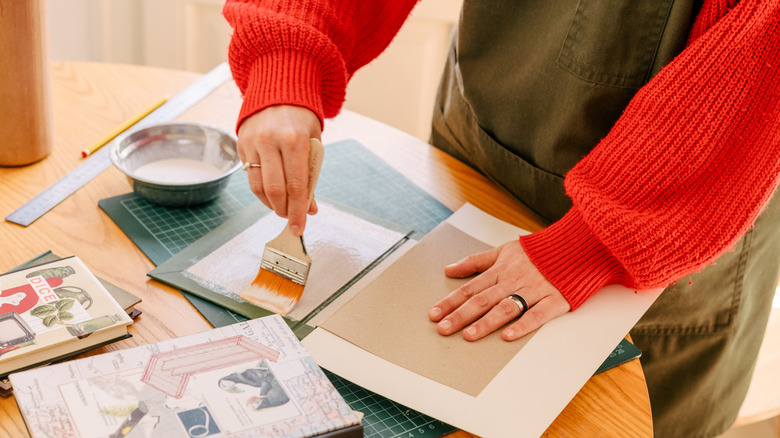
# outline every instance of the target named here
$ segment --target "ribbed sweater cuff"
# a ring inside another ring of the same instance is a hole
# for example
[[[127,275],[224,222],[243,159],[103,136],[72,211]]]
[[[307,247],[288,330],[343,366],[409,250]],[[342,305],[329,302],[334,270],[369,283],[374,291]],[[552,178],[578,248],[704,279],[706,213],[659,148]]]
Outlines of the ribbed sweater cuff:
[[[313,111],[323,125],[324,115],[321,93],[321,78],[316,60],[304,53],[293,51],[278,51],[260,56],[251,67],[247,87],[244,93],[244,99],[236,127],[237,131],[243,120],[257,112],[274,105],[295,105],[305,107]]]
[[[541,231],[520,237],[520,242],[531,260],[540,271],[565,297],[573,310],[578,307],[597,291],[608,284],[620,283],[625,276],[623,268],[600,241],[594,236],[576,208],[572,208],[563,218]]]

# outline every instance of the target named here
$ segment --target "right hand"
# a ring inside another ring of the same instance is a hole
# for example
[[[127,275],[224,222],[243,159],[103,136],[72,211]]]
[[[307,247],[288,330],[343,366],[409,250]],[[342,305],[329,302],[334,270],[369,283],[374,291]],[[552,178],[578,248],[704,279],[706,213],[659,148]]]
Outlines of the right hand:
[[[517,238],[498,247],[469,256],[445,268],[445,274],[452,278],[464,278],[479,274],[435,304],[429,311],[428,315],[431,320],[437,322],[437,331],[442,335],[450,335],[462,329],[462,336],[468,341],[475,341],[500,329],[502,338],[509,342],[523,337],[551,320],[568,312],[572,308],[560,291],[546,279],[531,261]],[[514,293],[522,295],[530,308],[521,314],[520,307],[507,298]]]
[[[271,209],[280,217],[288,218],[290,230],[297,236],[303,235],[307,214],[316,214],[317,206],[313,200],[309,206],[309,138],[320,139],[322,131],[320,121],[316,114],[307,108],[289,105],[280,105],[266,108],[245,119],[241,124],[238,131],[238,152],[242,162],[261,164],[261,168],[253,167],[247,169],[251,189],[264,205]]]

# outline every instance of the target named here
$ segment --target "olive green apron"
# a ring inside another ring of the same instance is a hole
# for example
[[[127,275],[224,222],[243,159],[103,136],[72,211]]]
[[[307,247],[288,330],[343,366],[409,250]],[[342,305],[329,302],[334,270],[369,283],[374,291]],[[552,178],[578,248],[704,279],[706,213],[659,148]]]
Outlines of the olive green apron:
[[[443,75],[434,115],[431,143],[475,168],[511,193],[550,223],[560,218],[572,205],[563,188],[563,175],[607,134],[637,90],[683,49],[692,22],[701,2],[696,0],[644,0],[640,1],[592,0],[464,0],[461,18]],[[714,265],[666,290],[631,332],[634,341],[643,351],[642,361],[648,383],[657,437],[689,437],[718,435],[732,424],[744,397],[767,320],[780,266],[780,200],[767,207],[752,231]]]

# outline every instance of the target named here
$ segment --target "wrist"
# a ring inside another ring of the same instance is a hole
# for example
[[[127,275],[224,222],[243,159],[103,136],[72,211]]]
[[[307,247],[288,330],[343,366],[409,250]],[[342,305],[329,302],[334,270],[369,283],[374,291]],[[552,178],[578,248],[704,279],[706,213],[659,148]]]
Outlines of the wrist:
[[[312,58],[300,52],[288,50],[265,54],[257,58],[249,70],[245,89],[243,93],[244,98],[237,122],[237,130],[245,119],[269,107],[283,105],[292,105],[305,108],[315,114],[320,124],[320,131],[327,116],[323,99],[324,87],[318,63]],[[343,91],[340,98],[329,97],[331,101],[338,100],[338,109],[343,102]],[[333,106],[333,102],[327,105]]]
[[[544,230],[520,237],[520,242],[530,259],[539,270],[564,296],[574,310],[605,285],[620,283],[627,283],[627,274],[622,266],[590,230],[577,209],[573,207],[565,216]]]

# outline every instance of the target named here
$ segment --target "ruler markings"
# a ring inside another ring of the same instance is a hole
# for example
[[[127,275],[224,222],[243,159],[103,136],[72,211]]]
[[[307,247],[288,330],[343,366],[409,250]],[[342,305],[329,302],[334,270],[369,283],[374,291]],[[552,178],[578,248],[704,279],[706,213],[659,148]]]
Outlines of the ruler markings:
[[[93,154],[82,163],[29,201],[7,216],[6,220],[26,227],[60,203],[112,165],[109,155],[112,144],[108,144]],[[199,102],[224,83],[231,79],[230,71],[227,63],[223,62],[190,85],[164,104],[132,126],[126,132],[134,131],[149,125],[171,121]]]

